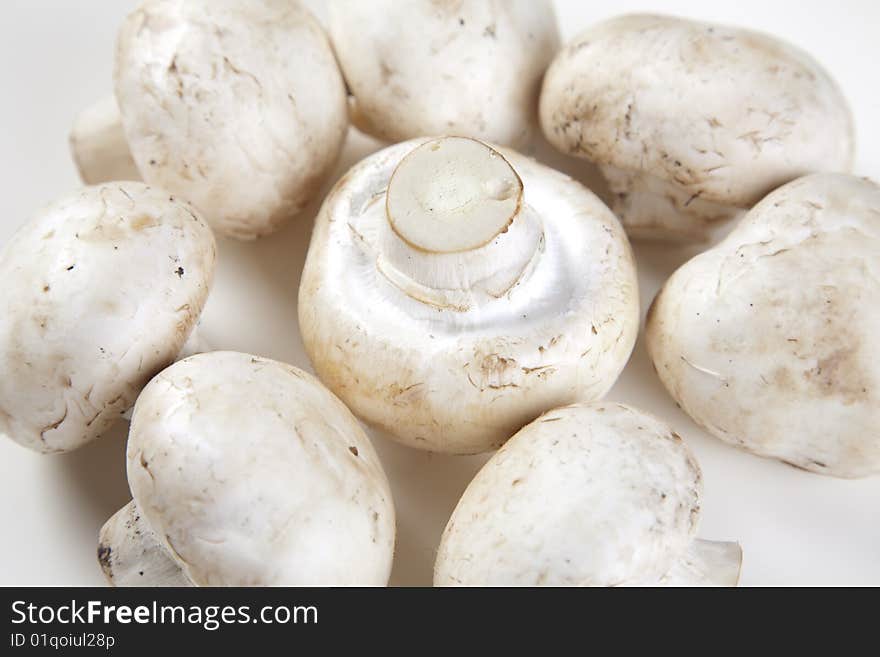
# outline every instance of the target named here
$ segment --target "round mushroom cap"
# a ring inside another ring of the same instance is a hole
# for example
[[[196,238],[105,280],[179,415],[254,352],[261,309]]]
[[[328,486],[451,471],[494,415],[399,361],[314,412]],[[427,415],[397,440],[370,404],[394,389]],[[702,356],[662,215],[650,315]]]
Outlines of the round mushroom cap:
[[[351,93],[351,119],[361,130],[392,143],[432,134],[459,134],[507,145],[523,146],[530,140],[536,121],[541,78],[560,45],[553,5],[548,0],[508,0],[501,2],[466,0],[451,2],[380,0],[334,0],[330,5],[329,33]]]
[[[519,431],[486,464],[468,486],[446,526],[437,555],[434,578],[435,585],[502,586],[608,586],[658,582],[686,552],[695,534],[700,513],[701,476],[698,464],[678,435],[656,418],[616,402],[574,405],[550,411]]]
[[[674,399],[698,423],[720,439],[760,455],[777,458],[810,471],[852,478],[880,472],[880,311],[876,302],[880,297],[880,187],[871,181],[841,174],[815,174],[787,184],[760,202],[721,244],[686,263],[668,281],[655,300],[646,324],[647,346],[659,376]]]
[[[329,42],[316,20],[299,3],[286,0],[148,0],[125,21],[118,37],[115,74],[115,89],[130,150],[144,179],[184,196],[203,212],[215,229],[229,236],[246,239],[270,233],[314,197],[335,163],[347,130],[346,90]]]
[[[298,309],[303,343],[319,378],[361,418],[409,446],[440,452],[475,453],[495,449],[538,414],[563,404],[599,399],[611,388],[629,358],[639,327],[636,271],[630,247],[618,220],[594,194],[572,179],[513,151],[501,149],[493,157],[505,158],[523,183],[518,219],[483,248],[462,254],[428,254],[418,249],[393,256],[404,266],[408,253],[420,256],[424,267],[445,289],[429,289],[389,274],[381,237],[387,226],[386,207],[388,182],[406,156],[431,139],[419,139],[392,146],[369,157],[350,170],[327,196],[317,219],[301,282]],[[509,272],[490,270],[524,243],[534,249],[531,261],[497,292],[490,285]],[[460,305],[440,303],[434,295],[460,299]],[[490,290],[478,299],[475,290],[482,285]],[[452,179],[444,173],[438,180],[445,184]],[[528,231],[537,229],[537,243]],[[480,254],[493,262],[481,263]]]
[[[40,452],[68,452],[103,434],[133,404],[141,388],[158,372],[174,360],[196,323],[207,298],[215,264],[215,243],[210,229],[191,207],[171,197],[167,192],[138,183],[126,182],[87,187],[44,208],[19,230],[0,254],[0,278],[6,282],[0,294],[0,433]]]
[[[138,399],[132,419],[127,456],[129,481],[134,499],[155,534],[194,584],[245,586],[288,585],[386,585],[390,572],[394,546],[395,516],[388,483],[371,443],[349,410],[311,375],[283,363],[235,352],[212,352],[180,360],[153,379]]]
[[[849,170],[853,156],[853,127],[850,111],[836,84],[811,56],[774,37],[746,30],[665,16],[633,15],[611,19],[585,31],[558,54],[544,78],[540,104],[541,125],[548,140],[561,151],[630,172],[642,172],[686,190],[689,199],[748,208],[778,186],[812,171]]]

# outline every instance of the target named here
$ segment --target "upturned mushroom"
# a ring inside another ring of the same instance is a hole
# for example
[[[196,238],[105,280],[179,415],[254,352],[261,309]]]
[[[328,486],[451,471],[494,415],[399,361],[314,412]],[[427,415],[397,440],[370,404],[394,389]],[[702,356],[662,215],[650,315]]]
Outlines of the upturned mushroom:
[[[18,231],[0,253],[0,278],[5,282],[0,297],[0,434],[39,452],[62,452],[74,449],[106,432],[132,405],[141,389],[153,375],[174,361],[195,326],[209,293],[216,256],[213,233],[194,209],[164,191],[131,181],[85,188],[46,207]]]
[[[880,295],[880,186],[868,180],[841,174],[815,174],[785,185],[760,202],[721,244],[684,264],[667,282],[655,300],[646,323],[647,346],[661,381],[680,406],[713,436],[759,455],[775,458],[810,471],[843,477],[860,477],[880,472],[880,313],[876,302]]]
[[[387,585],[395,539],[395,515],[388,483],[370,441],[348,409],[312,376],[284,363],[235,352],[214,352],[190,357],[169,367],[148,384],[135,405],[127,450],[128,478],[134,500],[112,517],[100,531],[98,559],[110,583],[121,586]]]
[[[815,171],[849,171],[853,157],[853,127],[850,111],[836,84],[812,57],[783,41],[761,33],[665,16],[635,15],[614,18],[587,30],[560,52],[545,75],[540,104],[540,119],[545,136],[560,151],[598,163],[614,195],[613,209],[632,237],[702,240],[716,223],[740,214],[775,188],[798,177]]]
[[[147,0],[127,18],[118,35],[115,69],[115,96],[84,112],[74,126],[71,145],[83,179],[89,183],[128,176],[132,159],[143,180],[181,195],[200,209],[216,231],[245,240],[269,233],[311,201],[332,169],[344,140],[348,123],[345,87],[328,40],[316,20],[299,3],[288,0],[256,0],[245,3],[228,0]]]
[[[739,544],[695,539],[701,508],[702,481],[699,466],[679,436],[656,418],[627,406],[612,402],[568,406],[548,412],[521,430],[486,463],[466,489],[444,531],[436,559],[434,581],[437,586],[638,586],[734,586],[738,583],[742,554]]]
[[[513,146],[525,146],[534,132],[541,78],[560,45],[553,5],[548,0],[509,0],[502,2],[463,0],[452,2],[377,0],[334,0],[330,6],[329,32],[350,92],[351,119],[358,128],[381,139],[396,142],[427,135],[456,134]]]
[[[331,191],[317,218],[301,284],[298,308],[303,343],[319,377],[361,418],[410,446],[440,452],[473,453],[494,449],[535,416],[560,404],[600,398],[610,389],[630,355],[638,329],[637,279],[630,246],[618,221],[596,196],[572,179],[512,151],[499,150],[470,138],[446,137],[403,142],[372,155],[350,170]]]

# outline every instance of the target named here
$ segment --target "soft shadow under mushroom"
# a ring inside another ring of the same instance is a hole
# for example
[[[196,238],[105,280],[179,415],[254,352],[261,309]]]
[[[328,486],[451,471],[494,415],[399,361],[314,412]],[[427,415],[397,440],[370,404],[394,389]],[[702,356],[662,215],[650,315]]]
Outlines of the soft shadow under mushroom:
[[[128,422],[120,421],[102,437],[73,452],[45,457],[47,466],[55,471],[61,489],[78,499],[77,508],[81,510],[78,522],[92,527],[97,541],[98,530],[107,518],[131,498],[126,477],[125,454]]]

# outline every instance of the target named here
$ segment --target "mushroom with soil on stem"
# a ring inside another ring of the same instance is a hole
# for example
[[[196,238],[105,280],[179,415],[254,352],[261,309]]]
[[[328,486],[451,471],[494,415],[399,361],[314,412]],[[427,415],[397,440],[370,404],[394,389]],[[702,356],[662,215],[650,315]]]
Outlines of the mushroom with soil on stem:
[[[810,471],[842,477],[860,477],[880,472],[880,315],[876,302],[880,295],[880,186],[868,180],[842,174],[813,174],[783,186],[760,201],[722,243],[687,262],[671,276],[654,301],[646,322],[646,345],[660,379],[680,407],[715,437],[761,456],[772,457]]]
[[[370,441],[348,409],[312,376],[284,363],[236,352],[211,352],[181,360],[156,376],[139,396],[133,415],[127,450],[128,478],[134,500],[107,521],[100,533],[98,559],[110,583],[121,586],[233,586],[362,585],[385,586],[390,573],[395,539],[395,513],[387,480]]]
[[[588,29],[559,53],[544,77],[539,114],[545,136],[560,151],[598,163],[614,195],[613,208],[632,237],[703,240],[713,226],[746,210],[777,186],[814,171],[849,171],[853,157],[853,127],[850,111],[835,82],[809,55],[774,37],[746,30],[664,16],[636,15],[615,18]]]
[[[361,418],[408,445],[439,452],[476,453],[494,449],[538,414],[561,404],[598,399],[609,390],[629,358],[638,330],[637,280],[630,246],[618,221],[596,196],[573,180],[526,157],[465,137],[422,138],[392,146],[365,159],[344,176],[326,199],[317,219],[301,282],[298,309],[304,345],[318,376]]]
[[[127,18],[118,35],[115,68],[115,96],[84,112],[75,123],[70,142],[83,179],[89,183],[129,176],[132,159],[144,180],[186,198],[200,209],[218,232],[245,240],[271,233],[313,199],[333,167],[343,144],[348,125],[345,87],[328,40],[316,20],[299,3],[286,0],[259,0],[243,3],[227,0],[147,0]]]
[[[212,231],[193,208],[162,191],[134,181],[87,187],[44,208],[15,234],[0,254],[0,276],[9,283],[0,292],[0,408],[0,434],[39,452],[66,452],[93,440],[109,429],[134,402],[139,391],[155,373],[172,363],[192,332],[207,299],[213,276],[216,253]]]
[[[434,134],[455,134],[518,147],[526,146],[534,130],[541,79],[560,44],[553,4],[545,0],[508,0],[504,2],[463,1],[446,3],[417,0],[413,2],[334,0],[330,6],[329,32],[351,95],[351,121],[366,133],[393,142]]]
[[[443,533],[435,564],[434,585],[495,586],[654,586],[737,585],[742,555],[739,544],[695,539],[701,508],[702,480],[698,464],[679,436],[655,417],[619,403],[593,403],[568,406],[548,412],[518,432],[482,468],[464,492]]]

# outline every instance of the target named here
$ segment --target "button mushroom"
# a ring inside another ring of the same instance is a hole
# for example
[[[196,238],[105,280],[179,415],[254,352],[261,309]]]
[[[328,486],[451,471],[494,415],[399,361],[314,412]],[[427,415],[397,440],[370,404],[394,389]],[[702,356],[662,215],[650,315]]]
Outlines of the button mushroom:
[[[241,353],[212,351],[177,362],[152,380],[138,399],[132,420],[127,451],[128,478],[134,500],[109,520],[100,533],[98,558],[110,582],[120,586],[143,585],[386,585],[390,573],[395,537],[395,515],[388,483],[369,439],[344,405],[311,376],[289,365]]]
[[[41,452],[70,451],[101,435],[133,404],[138,393],[153,375],[172,362],[195,326],[208,295],[215,262],[215,243],[210,229],[191,207],[169,196],[167,192],[129,181],[86,188],[45,208],[20,229],[0,253],[0,278],[7,283],[0,291],[0,405],[0,434]]]
[[[143,179],[185,197],[204,213],[215,229],[234,238],[250,239],[271,232],[313,198],[333,167],[347,130],[346,90],[331,48],[320,26],[300,3],[283,0],[260,0],[244,3],[226,0],[148,0],[129,16],[120,31],[116,50],[115,94],[126,139],[122,140],[112,99],[78,119],[71,142],[83,179],[92,182],[126,175],[109,167],[114,160],[130,171],[127,163],[132,156]]]
[[[694,420],[718,438],[762,456],[773,457],[814,472],[850,478],[880,473],[880,314],[876,302],[880,295],[880,186],[867,180],[841,174],[815,174],[785,185],[758,204],[722,243],[685,264],[671,277],[655,300],[646,325],[647,345],[657,371],[670,394]]]
[[[299,318],[304,345],[319,376],[360,417],[409,445],[441,452],[472,453],[494,449],[538,414],[561,404],[601,398],[612,386],[631,353],[638,328],[637,282],[631,251],[620,224],[598,198],[575,181],[515,152],[498,150],[470,138],[448,137],[405,142],[376,153],[347,172],[325,201],[316,223],[300,287]]]
[[[525,146],[534,130],[541,77],[560,45],[553,5],[545,0],[507,0],[503,2],[484,2],[477,0],[450,2],[379,0],[335,0],[330,6],[329,32],[351,93],[351,119],[358,128],[382,139],[395,142],[427,135],[455,133],[507,145]]]
[[[679,436],[656,418],[620,403],[579,404],[550,411],[520,431],[483,466],[464,492],[443,533],[435,565],[434,585],[504,586],[737,585],[742,553],[737,543],[719,543],[694,539],[699,519],[702,482],[699,466]]]
[[[76,118],[70,134],[70,147],[81,179],[86,184],[93,185],[116,180],[141,180],[141,175],[133,158],[121,122],[118,105],[114,96],[108,96],[81,112]]]
[[[540,105],[541,125],[548,140],[561,151],[599,163],[614,195],[613,208],[631,236],[703,240],[712,224],[749,208],[768,192],[786,182],[813,171],[848,171],[853,158],[853,127],[849,109],[836,84],[810,56],[779,40],[756,32],[662,16],[638,15],[615,18],[588,30],[559,53],[545,76]]]

